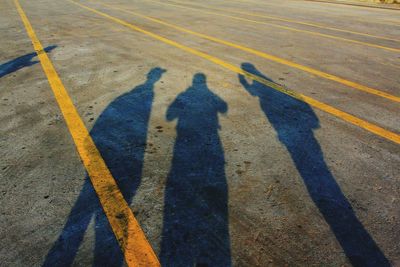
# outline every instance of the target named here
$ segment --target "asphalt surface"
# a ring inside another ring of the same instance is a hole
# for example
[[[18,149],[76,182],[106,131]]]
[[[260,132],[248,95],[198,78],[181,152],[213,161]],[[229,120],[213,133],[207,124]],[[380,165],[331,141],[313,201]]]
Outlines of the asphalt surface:
[[[220,0],[216,1],[158,0],[81,1],[57,0],[19,1],[20,4],[58,74],[92,139],[161,264],[169,266],[400,266],[400,24],[399,11],[304,1]],[[72,126],[65,123],[69,115],[61,112],[48,81],[55,77],[46,77],[13,0],[0,0],[0,159],[0,266],[117,266],[128,265],[112,231],[114,223],[109,224],[98,199],[108,199],[92,189],[90,162],[83,164],[70,131]]]

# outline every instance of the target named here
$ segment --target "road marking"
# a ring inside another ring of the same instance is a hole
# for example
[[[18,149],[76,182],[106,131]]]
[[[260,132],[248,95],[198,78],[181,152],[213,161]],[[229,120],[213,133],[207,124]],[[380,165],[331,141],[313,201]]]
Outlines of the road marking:
[[[355,40],[345,38],[316,32],[294,28],[268,22],[261,21],[248,19],[225,14],[208,11],[196,8],[186,6],[177,4],[173,4],[164,2],[161,2],[157,0],[145,0],[148,1],[164,4],[162,5],[167,5],[181,8],[195,10],[195,11],[222,17],[226,17],[237,20],[244,21],[252,23],[267,25],[291,31],[299,32],[314,35],[343,41],[357,44],[385,50],[393,52],[400,52],[400,49],[373,44]],[[205,7],[201,5],[196,5],[196,6],[210,9],[210,7]],[[179,2],[180,1],[172,0],[175,2]]]
[[[400,42],[400,39],[391,38],[387,37],[381,36],[365,33],[354,31],[337,28],[319,24],[308,22],[301,21],[290,19],[279,17],[269,15],[265,15],[240,11],[229,9],[223,9],[215,7],[211,8],[216,10],[223,11],[227,11],[233,13],[241,14],[251,16],[271,19],[276,20],[293,23],[303,25],[315,27],[323,29],[348,33],[380,39],[398,42]],[[181,1],[180,1],[173,0],[174,2],[185,3]],[[198,7],[202,7],[204,6],[200,6]],[[189,4],[193,5],[192,3]]]
[[[216,57],[212,56],[200,51],[181,44],[172,40],[166,38],[154,33],[143,29],[135,25],[92,8],[72,0],[67,0],[72,3],[94,13],[104,17],[116,23],[120,24],[133,30],[144,34],[164,43],[173,46],[189,53],[200,57],[216,64],[234,72],[248,77],[267,86],[306,103],[310,105],[343,120],[393,142],[399,144],[400,144],[400,135],[373,124],[361,119],[314,99],[287,89],[282,86],[267,80],[259,76],[246,72],[240,68],[224,61]]]
[[[372,5],[367,5],[360,3],[360,4],[353,2],[343,2],[345,1],[338,2],[334,2],[326,0],[306,0],[304,1],[317,2],[326,4],[337,5],[345,5],[358,8],[364,9],[368,9],[372,8],[384,10],[393,11],[398,11],[399,9],[395,7],[391,7],[388,5],[384,6]]]
[[[118,242],[121,248],[128,266],[160,266],[157,258],[138,223],[118,187],[115,181],[106,165],[75,107],[54,67],[43,48],[18,0],[14,0],[16,7],[33,45],[64,118],[82,161],[90,177],[90,179]]]
[[[400,102],[400,97],[395,96],[385,92],[375,89],[353,82],[347,80],[334,75],[317,70],[310,67],[304,66],[263,52],[247,47],[234,43],[196,32],[190,30],[164,21],[135,12],[96,1],[90,0],[92,2],[111,8],[135,15],[160,24],[173,28],[180,31],[184,32],[218,43],[225,45],[250,53],[275,62],[295,68],[329,80],[331,80],[361,91],[378,96],[397,102]]]
[[[400,26],[400,20],[397,20],[392,19],[388,20],[385,20],[389,22],[396,23],[397,26]]]
[[[260,4],[266,6],[272,4],[270,1],[268,4],[264,2],[251,0],[232,0],[238,2],[249,3]],[[384,11],[392,12],[396,12],[399,10],[397,9],[393,9],[391,8],[387,9],[383,8],[379,8],[380,10],[378,11],[386,12]],[[296,9],[300,8],[309,10],[310,9],[310,5],[307,6],[309,7],[303,7],[305,6],[299,7],[300,6],[294,7],[290,7],[292,8],[296,8]],[[313,7],[312,9],[316,10],[317,9],[321,9],[317,7]],[[275,6],[282,7],[282,5],[276,4],[275,5]],[[339,7],[339,12],[343,11],[342,10],[341,11]],[[329,13],[331,13],[331,11],[326,12]],[[334,10],[337,11],[338,9]],[[375,12],[374,10],[373,12]]]

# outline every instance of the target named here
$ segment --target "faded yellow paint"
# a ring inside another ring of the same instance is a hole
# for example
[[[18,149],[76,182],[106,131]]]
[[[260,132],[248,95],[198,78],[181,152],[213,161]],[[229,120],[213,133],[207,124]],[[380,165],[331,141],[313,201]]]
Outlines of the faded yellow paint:
[[[351,39],[331,35],[312,31],[299,29],[281,25],[263,21],[249,19],[241,17],[238,17],[221,13],[219,13],[203,10],[196,8],[181,5],[162,2],[155,0],[146,0],[148,1],[160,3],[166,5],[187,9],[195,10],[197,12],[223,17],[227,17],[233,19],[258,24],[268,25],[279,28],[291,31],[298,32],[333,39],[348,42],[375,48],[382,49],[393,52],[400,52],[400,49],[369,43]],[[202,7],[209,8],[208,6],[200,6]],[[179,1],[173,0],[177,3]],[[199,6],[201,5],[196,5]]]
[[[252,3],[254,4],[267,6],[273,3],[270,2],[266,3],[267,2],[252,0],[230,0],[233,1],[245,3]],[[371,10],[371,7],[367,7],[362,5],[341,1],[340,0],[340,4],[345,5],[358,7],[357,8],[367,9]],[[393,12],[394,8],[378,7],[376,8],[379,9],[379,12],[385,12],[383,11]],[[396,26],[398,25],[393,24],[388,24],[383,21],[378,21],[374,19],[372,23],[376,24],[376,23],[380,24]],[[329,3],[333,3],[328,0],[307,0],[310,1]],[[319,12],[329,15],[333,12],[331,11],[323,10],[319,10]],[[355,20],[362,22],[366,22],[371,23],[371,20],[357,19]],[[303,6],[302,9],[306,8],[308,7]],[[364,0],[357,0],[361,2]],[[379,1],[381,0],[376,0]]]
[[[75,143],[77,150],[88,173],[92,184],[97,194],[101,204],[123,253],[128,266],[160,266],[157,258],[138,223],[123,196],[90,135],[76,109],[52,63],[43,48],[18,0],[14,0],[16,7],[40,61],[42,67],[46,75],[51,88],[62,113],[68,128]]]
[[[225,45],[247,52],[278,63],[298,69],[326,79],[334,81],[355,89],[371,94],[385,98],[396,102],[400,102],[400,97],[395,96],[380,90],[375,89],[370,87],[353,82],[337,76],[302,65],[282,58],[241,45],[224,40],[204,34],[200,33],[157,19],[132,11],[91,0],[91,1],[102,5],[111,8],[135,15],[146,19],[175,29],[184,32],[218,43]]]
[[[218,58],[179,43],[143,29],[135,25],[95,9],[74,1],[75,0],[68,0],[71,2],[83,8],[106,18],[116,23],[120,24],[133,30],[142,33],[155,39],[207,60],[234,72],[238,74],[242,74],[267,86],[306,103],[325,112],[377,135],[400,145],[400,135],[356,117],[319,101],[304,95],[295,92],[273,82],[267,80],[261,77],[247,72],[238,67],[224,61]]]
[[[227,11],[233,13],[241,14],[250,16],[270,19],[287,22],[296,24],[309,26],[328,30],[348,33],[356,35],[364,36],[379,39],[392,41],[396,42],[400,42],[400,39],[391,38],[383,36],[376,35],[360,32],[342,29],[334,27],[319,24],[315,23],[301,21],[290,19],[274,16],[255,13],[252,12],[252,13],[235,10],[229,9],[224,9],[213,7],[211,8],[216,10],[223,11]],[[173,1],[177,2],[176,0]],[[208,5],[207,8],[209,8]]]

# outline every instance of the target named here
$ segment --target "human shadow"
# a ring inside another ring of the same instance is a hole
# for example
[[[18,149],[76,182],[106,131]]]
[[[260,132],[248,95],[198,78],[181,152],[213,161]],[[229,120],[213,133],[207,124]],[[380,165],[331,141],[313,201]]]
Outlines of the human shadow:
[[[177,119],[176,129],[177,133],[174,149],[171,169],[166,183],[160,259],[162,266],[216,266],[220,267],[231,266],[229,230],[228,229],[228,209],[227,205],[228,197],[227,184],[224,167],[225,162],[223,149],[218,132],[220,128],[218,114],[227,112],[228,108],[227,104],[207,87],[205,74],[198,73],[194,76],[192,86],[178,96],[167,110],[166,119],[170,121]]]
[[[311,198],[327,222],[351,263],[355,266],[390,266],[388,260],[358,219],[351,205],[335,180],[326,163],[320,146],[312,130],[319,128],[319,120],[309,105],[256,81],[249,83],[243,75],[239,75],[240,82],[251,95],[259,98],[261,108],[277,133],[280,142],[284,144],[302,178]],[[243,63],[242,68],[245,72],[272,81],[261,73],[251,63]]]
[[[138,86],[114,100],[102,113],[94,124],[90,134],[115,180],[126,201],[130,203],[141,181],[143,162],[147,138],[148,126],[154,95],[154,85],[161,77],[165,70],[158,68],[153,68],[147,75],[147,79],[145,83]],[[74,259],[92,218],[95,218],[95,242],[93,266],[121,266],[123,262],[123,255],[100,204],[89,178],[86,177],[83,187],[72,209],[61,233],[45,259],[43,266],[69,266],[73,264]]]
[[[25,67],[28,67],[38,63],[40,61],[33,60],[37,55],[36,51],[35,53],[30,53],[20,57],[14,59],[0,65],[0,78]],[[45,52],[49,52],[58,46],[52,45],[54,46],[49,46],[45,48],[44,49]]]

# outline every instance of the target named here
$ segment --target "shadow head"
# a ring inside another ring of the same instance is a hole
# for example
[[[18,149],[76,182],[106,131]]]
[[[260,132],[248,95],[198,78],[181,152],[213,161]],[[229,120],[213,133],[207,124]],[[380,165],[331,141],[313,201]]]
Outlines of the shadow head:
[[[58,46],[56,45],[51,45],[53,46],[47,46],[45,49],[44,47],[44,51],[47,53],[50,52]]]
[[[245,62],[247,63],[242,63],[241,66],[242,70],[247,71],[245,72],[251,73],[253,74],[257,72],[257,70],[253,64],[249,63]]]
[[[205,85],[206,83],[206,75],[202,73],[196,73],[193,78],[193,85]]]
[[[147,76],[148,81],[153,82],[153,83],[159,80],[163,74],[164,72],[165,74],[166,70],[162,68],[158,67],[151,69]]]

